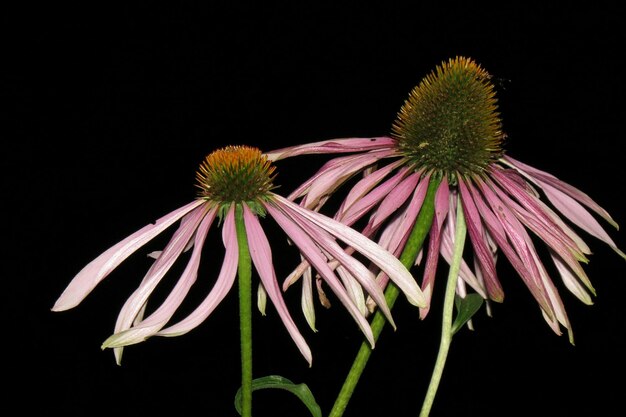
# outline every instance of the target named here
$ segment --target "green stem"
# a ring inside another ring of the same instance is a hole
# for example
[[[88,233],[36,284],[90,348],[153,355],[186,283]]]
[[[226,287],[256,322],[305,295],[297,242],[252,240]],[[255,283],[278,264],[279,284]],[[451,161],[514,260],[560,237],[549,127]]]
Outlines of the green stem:
[[[252,417],[252,302],[251,267],[251,261],[243,215],[243,208],[240,204],[236,204],[235,211],[235,219],[239,254],[238,267],[239,298],[240,318],[241,363],[242,367],[242,384],[241,388],[242,398],[242,417]]]
[[[436,192],[440,182],[440,178],[431,178],[426,195],[415,224],[399,259],[408,270],[412,267],[417,256],[430,229],[434,215]],[[370,357],[372,352],[370,345],[366,341],[362,343],[339,394],[328,417],[338,417],[342,416]],[[377,341],[386,322],[385,316],[377,310],[371,322],[371,327],[374,337]],[[385,298],[389,308],[391,310],[400,292],[397,286],[390,282],[385,291]]]
[[[457,279],[461,263],[466,234],[466,225],[461,204],[459,199],[457,206],[457,212],[453,258],[451,263],[445,292],[443,309],[442,330],[440,345],[438,355],[435,364],[430,383],[420,413],[420,417],[427,417],[432,407],[442,375],[452,339],[452,324],[454,301],[456,290]]]

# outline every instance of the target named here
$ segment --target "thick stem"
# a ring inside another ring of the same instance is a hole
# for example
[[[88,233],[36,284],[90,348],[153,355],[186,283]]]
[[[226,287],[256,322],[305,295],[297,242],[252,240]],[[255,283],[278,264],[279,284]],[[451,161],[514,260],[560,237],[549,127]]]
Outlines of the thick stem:
[[[420,413],[420,417],[427,417],[432,407],[442,375],[452,339],[452,324],[454,304],[458,275],[462,258],[466,234],[466,225],[460,200],[457,201],[457,211],[453,257],[451,263],[445,292],[443,309],[442,330],[439,352],[437,357],[429,386]]]
[[[399,259],[407,269],[411,268],[422,246],[426,236],[431,227],[435,206],[434,202],[437,189],[441,180],[431,177],[425,199],[405,247]],[[341,417],[343,414],[372,353],[372,349],[367,342],[363,342],[357,354],[340,392],[328,417]],[[377,340],[386,322],[385,316],[377,310],[371,322],[371,327],[375,340]],[[385,298],[390,311],[401,291],[390,281],[385,291]]]
[[[252,303],[251,266],[251,261],[243,215],[243,208],[241,204],[237,204],[235,210],[235,219],[239,254],[238,269],[240,324],[241,358],[242,381],[241,379],[242,407],[242,417],[252,417]]]

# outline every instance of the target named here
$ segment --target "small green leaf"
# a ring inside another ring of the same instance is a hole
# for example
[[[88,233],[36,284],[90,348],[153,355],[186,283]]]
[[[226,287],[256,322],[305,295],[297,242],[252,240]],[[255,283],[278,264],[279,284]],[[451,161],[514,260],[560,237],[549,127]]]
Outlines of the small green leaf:
[[[272,375],[264,377],[258,378],[252,381],[252,391],[270,388],[287,390],[297,396],[308,408],[312,416],[317,417],[322,417],[321,409],[316,402],[312,393],[305,383],[295,384],[288,379],[277,375]],[[238,413],[241,415],[241,389],[240,387],[235,396],[235,407]]]
[[[483,298],[478,294],[467,294],[465,298],[461,298],[459,295],[455,296],[455,303],[457,311],[457,315],[451,327],[452,336],[479,310],[483,303]]]

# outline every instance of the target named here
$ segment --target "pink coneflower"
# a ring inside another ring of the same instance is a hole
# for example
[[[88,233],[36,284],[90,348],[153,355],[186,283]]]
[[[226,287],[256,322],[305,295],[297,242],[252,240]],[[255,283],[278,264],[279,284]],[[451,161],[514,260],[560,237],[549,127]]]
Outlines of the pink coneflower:
[[[535,247],[537,240],[545,245],[565,286],[584,303],[590,304],[594,289],[581,265],[591,251],[566,220],[606,243],[620,255],[626,258],[590,212],[596,213],[617,228],[610,215],[583,192],[547,173],[524,164],[505,154],[502,144],[504,138],[493,85],[487,72],[470,59],[459,57],[445,62],[423,80],[410,94],[393,125],[391,136],[329,140],[272,151],[267,156],[274,161],[303,154],[350,153],[331,160],[288,197],[305,207],[318,210],[341,185],[358,174],[364,174],[345,197],[335,217],[349,226],[370,212],[363,234],[371,236],[380,231],[378,242],[397,256],[401,253],[420,209],[430,181],[440,181],[435,197],[435,211],[427,248],[417,260],[425,264],[421,287],[430,302],[439,255],[450,262],[454,246],[455,215],[457,204],[461,204],[473,250],[472,261],[461,264],[457,292],[464,297],[467,284],[485,299],[500,302],[504,299],[504,292],[496,271],[496,253],[502,252],[518,273],[539,305],[546,320],[556,333],[560,334],[560,324],[568,329],[572,341],[569,322],[558,291]],[[383,272],[378,278],[382,287],[386,286],[387,278]],[[422,318],[429,312],[426,307],[420,310]],[[546,197],[552,208],[545,203]]]
[[[180,219],[180,225],[163,250],[152,255],[156,259],[136,290],[125,303],[118,317],[113,335],[104,342],[103,347],[114,347],[118,364],[121,359],[122,347],[141,342],[152,336],[178,336],[192,330],[206,319],[229,292],[236,278],[239,258],[238,234],[236,228],[238,215],[245,228],[250,256],[260,278],[258,298],[260,310],[264,312],[266,295],[272,301],[283,323],[302,354],[310,364],[312,360],[310,349],[290,316],[275,275],[271,249],[259,219],[267,214],[273,218],[333,291],[358,324],[368,340],[373,344],[374,340],[368,323],[328,263],[332,259],[354,277],[379,304],[391,321],[391,316],[384,302],[384,296],[373,275],[361,262],[345,253],[337,239],[352,247],[387,273],[396,284],[404,290],[410,302],[421,307],[425,306],[423,294],[407,270],[396,258],[376,244],[340,222],[303,208],[273,192],[274,167],[258,149],[244,146],[229,146],[209,154],[203,162],[197,174],[199,195],[196,200],[162,217],[153,224],[147,225],[103,253],[80,271],[55,303],[53,311],[67,310],[77,305],[127,257]],[[222,237],[225,253],[221,271],[207,297],[192,313],[177,323],[168,323],[196,280],[203,245],[211,226],[217,217],[221,219]],[[187,266],[169,295],[158,308],[144,318],[146,303],[157,286],[173,264],[186,250],[192,250]]]

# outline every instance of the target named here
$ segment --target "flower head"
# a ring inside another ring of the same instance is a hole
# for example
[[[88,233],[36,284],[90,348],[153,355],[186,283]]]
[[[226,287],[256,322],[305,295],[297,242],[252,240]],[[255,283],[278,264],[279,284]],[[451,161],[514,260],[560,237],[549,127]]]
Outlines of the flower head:
[[[273,161],[297,155],[328,153],[349,154],[331,159],[312,177],[295,190],[289,197],[305,207],[319,210],[337,189],[349,179],[360,173],[364,174],[347,194],[334,218],[350,226],[369,213],[363,232],[367,237],[378,233],[378,243],[396,255],[401,253],[423,202],[429,182],[440,181],[435,197],[435,212],[427,247],[416,260],[425,264],[421,287],[429,300],[432,295],[439,255],[450,262],[454,245],[455,213],[457,204],[461,204],[473,250],[470,262],[462,262],[457,292],[464,297],[468,285],[485,299],[500,302],[504,300],[504,291],[496,270],[496,257],[500,251],[515,268],[537,302],[545,318],[556,333],[560,335],[560,324],[567,328],[572,340],[570,324],[557,289],[535,247],[537,240],[546,246],[564,285],[584,303],[591,304],[591,296],[595,291],[582,266],[590,252],[589,248],[571,226],[572,224],[605,242],[621,256],[626,258],[591,213],[595,213],[617,228],[609,214],[583,192],[547,173],[531,167],[505,154],[502,145],[504,137],[491,76],[471,59],[458,57],[445,62],[423,80],[410,94],[393,125],[392,136],[330,140],[271,151],[267,154]],[[387,278],[383,271],[378,276],[381,286],[386,286]],[[422,318],[428,313],[428,306],[420,310]]]
[[[301,207],[273,192],[274,168],[269,160],[258,149],[244,146],[230,146],[213,152],[205,158],[197,174],[199,194],[196,200],[168,214],[139,230],[106,251],[82,269],[70,283],[55,303],[53,311],[67,310],[77,305],[125,259],[159,234],[180,220],[180,224],[163,250],[152,255],[155,259],[137,289],[127,300],[118,316],[113,335],[104,342],[103,348],[113,348],[119,364],[124,346],[141,342],[152,336],[176,336],[184,334],[201,324],[213,311],[229,292],[236,278],[239,255],[235,215],[237,209],[241,210],[251,258],[260,278],[259,291],[259,308],[264,315],[266,296],[270,298],[288,332],[307,361],[311,364],[312,356],[308,346],[289,313],[276,278],[270,245],[261,225],[260,218],[267,214],[275,220],[289,238],[301,251],[301,255],[313,265],[356,321],[373,346],[374,340],[368,323],[349,292],[327,263],[336,261],[344,271],[355,278],[379,304],[391,321],[389,309],[384,305],[384,297],[372,274],[359,260],[346,254],[338,241],[343,242],[356,250],[387,273],[407,294],[411,302],[419,306],[425,306],[424,296],[406,269],[394,256],[357,232],[339,222]],[[221,270],[210,292],[201,304],[186,317],[175,323],[170,323],[175,312],[184,300],[196,279],[203,245],[216,216],[221,218],[222,236],[225,252]],[[188,250],[192,251],[185,269],[166,299],[146,317],[147,303],[155,289],[176,261]]]

